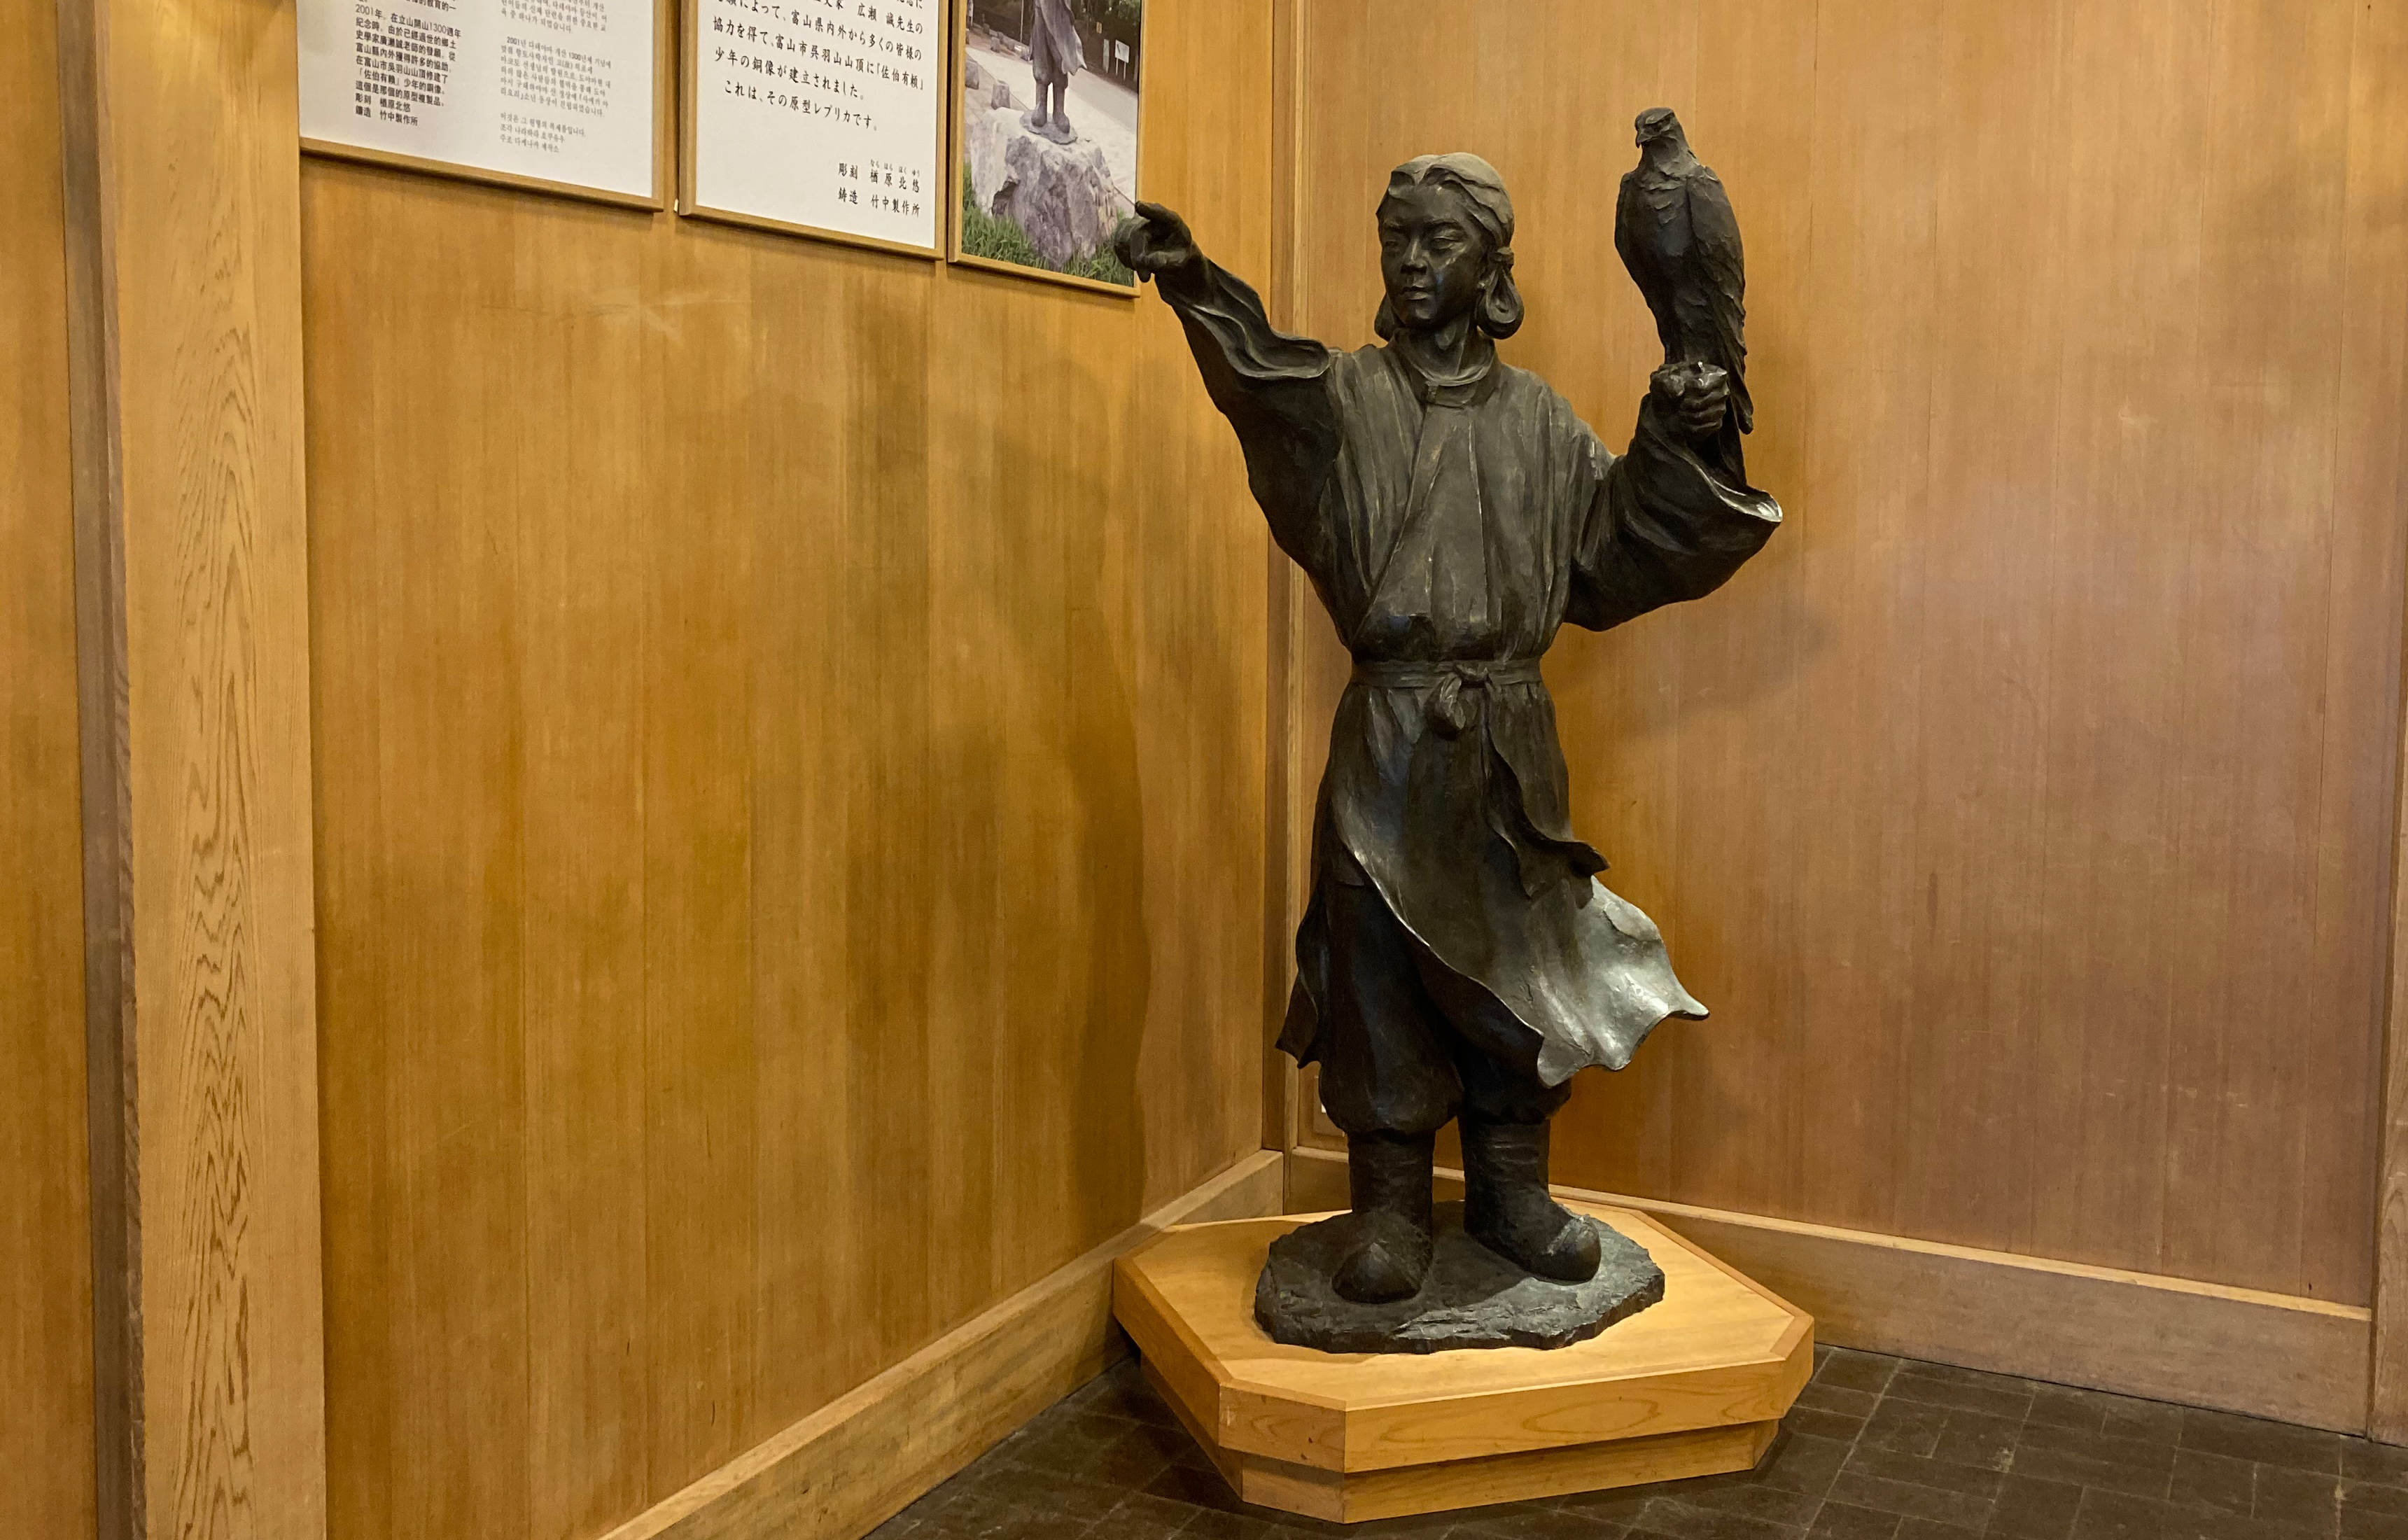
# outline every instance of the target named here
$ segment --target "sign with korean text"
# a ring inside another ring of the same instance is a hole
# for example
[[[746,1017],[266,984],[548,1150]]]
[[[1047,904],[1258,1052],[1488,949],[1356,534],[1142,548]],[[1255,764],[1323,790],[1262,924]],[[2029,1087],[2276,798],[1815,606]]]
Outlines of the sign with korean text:
[[[663,0],[299,0],[300,122],[304,144],[315,150],[658,206],[656,88]]]
[[[945,0],[689,0],[684,211],[932,256],[939,255],[946,180],[941,160]]]

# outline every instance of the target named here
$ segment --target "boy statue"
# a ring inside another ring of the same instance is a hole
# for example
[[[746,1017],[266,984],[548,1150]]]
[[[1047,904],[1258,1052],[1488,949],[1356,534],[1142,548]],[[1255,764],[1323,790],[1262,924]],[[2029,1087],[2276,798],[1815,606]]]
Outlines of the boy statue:
[[[1063,144],[1074,143],[1077,137],[1066,114],[1068,81],[1084,68],[1083,44],[1071,13],[1069,0],[1035,0],[1034,26],[1030,41],[1032,71],[1036,86],[1037,105],[1023,118],[1027,128]]]
[[[1458,1116],[1468,1179],[1465,1230],[1531,1275],[1580,1284],[1598,1272],[1598,1235],[1548,1194],[1549,1122],[1583,1066],[1622,1067],[1660,1019],[1706,1015],[1675,977],[1656,925],[1596,880],[1607,863],[1570,828],[1568,774],[1540,661],[1564,621],[1598,630],[1715,589],[1765,543],[1782,517],[1776,502],[1746,483],[1723,449],[1732,380],[1713,364],[1670,362],[1653,376],[1627,453],[1618,459],[1545,381],[1497,357],[1524,317],[1512,274],[1514,213],[1499,174],[1476,155],[1416,158],[1394,171],[1377,212],[1385,296],[1375,324],[1384,344],[1348,353],[1274,331],[1254,291],[1204,257],[1176,213],[1144,203],[1115,243],[1123,262],[1156,287],[1181,319],[1211,399],[1233,425],[1273,539],[1309,576],[1355,662],[1335,718],[1314,828],[1314,890],[1296,941],[1299,971],[1280,1044],[1301,1063],[1320,1062],[1322,1102],[1348,1138],[1353,1226],[1331,1286],[1358,1303],[1406,1300],[1421,1291],[1433,1253],[1432,1159],[1436,1130]]]

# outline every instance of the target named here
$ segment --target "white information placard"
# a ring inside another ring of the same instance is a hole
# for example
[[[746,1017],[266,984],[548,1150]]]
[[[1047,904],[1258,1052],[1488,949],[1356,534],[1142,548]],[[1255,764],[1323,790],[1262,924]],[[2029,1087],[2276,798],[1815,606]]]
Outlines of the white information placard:
[[[303,141],[312,150],[661,206],[656,176],[656,85],[662,0],[299,0],[299,108]]]
[[[689,0],[685,212],[939,257],[948,180],[942,167],[946,0]]]

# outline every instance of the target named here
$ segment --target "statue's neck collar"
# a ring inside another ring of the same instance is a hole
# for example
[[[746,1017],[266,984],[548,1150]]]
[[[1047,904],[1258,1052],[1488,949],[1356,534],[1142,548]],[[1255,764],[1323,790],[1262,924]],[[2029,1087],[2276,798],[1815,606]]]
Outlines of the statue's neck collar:
[[[1427,368],[1417,351],[1392,341],[1385,350],[1399,367],[1424,406],[1475,406],[1485,400],[1495,387],[1498,359],[1494,342],[1484,333],[1474,331],[1465,345],[1460,371],[1442,375]]]

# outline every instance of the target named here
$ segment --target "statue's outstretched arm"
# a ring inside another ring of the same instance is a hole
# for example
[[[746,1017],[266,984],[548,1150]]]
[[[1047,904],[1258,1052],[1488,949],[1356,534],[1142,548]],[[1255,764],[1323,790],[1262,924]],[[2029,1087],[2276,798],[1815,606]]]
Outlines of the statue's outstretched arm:
[[[1329,386],[1334,354],[1320,343],[1281,333],[1271,325],[1259,296],[1249,285],[1204,257],[1181,217],[1160,205],[1141,202],[1115,237],[1115,251],[1125,266],[1156,289],[1180,317],[1209,395],[1237,433],[1245,453],[1251,487],[1282,549],[1313,574],[1324,569],[1326,535],[1318,516],[1319,500],[1338,454],[1340,439],[1339,410]]]

